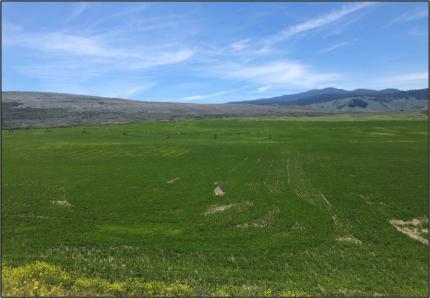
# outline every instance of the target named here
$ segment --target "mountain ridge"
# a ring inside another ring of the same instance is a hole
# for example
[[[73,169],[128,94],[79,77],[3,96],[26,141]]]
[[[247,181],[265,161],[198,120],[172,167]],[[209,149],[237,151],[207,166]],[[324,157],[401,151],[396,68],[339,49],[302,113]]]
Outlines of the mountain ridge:
[[[380,90],[364,89],[347,90],[334,88],[333,86],[328,88],[320,89],[314,89],[299,93],[278,96],[251,100],[239,101],[232,101],[227,103],[236,104],[274,105],[307,105],[341,99],[343,98],[366,97],[372,98],[373,100],[386,102],[392,100],[403,98],[413,97],[419,100],[428,99],[428,88],[407,90],[401,90],[393,88],[389,88]]]

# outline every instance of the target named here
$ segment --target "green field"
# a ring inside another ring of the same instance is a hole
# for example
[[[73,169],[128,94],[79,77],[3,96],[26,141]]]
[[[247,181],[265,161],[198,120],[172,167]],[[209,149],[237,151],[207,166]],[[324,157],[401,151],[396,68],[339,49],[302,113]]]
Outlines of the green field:
[[[28,279],[26,294],[39,293],[138,295],[392,295],[428,296],[428,245],[421,241],[428,237],[428,121],[426,117],[334,116],[330,117],[267,119],[222,119],[63,128],[3,131],[2,182],[2,255],[5,268],[3,294],[20,293],[18,288]],[[214,190],[218,186],[225,196],[214,196]],[[44,279],[41,273],[46,271],[53,276]]]

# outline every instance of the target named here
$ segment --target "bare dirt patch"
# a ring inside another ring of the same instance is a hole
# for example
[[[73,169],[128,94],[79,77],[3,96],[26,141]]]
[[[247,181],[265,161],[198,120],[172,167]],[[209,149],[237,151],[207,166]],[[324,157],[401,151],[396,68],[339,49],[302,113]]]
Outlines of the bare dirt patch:
[[[219,185],[217,185],[214,190],[213,192],[215,196],[224,196],[225,194],[225,193],[221,188]]]
[[[204,214],[204,215],[208,215],[220,212],[222,212],[235,206],[235,204],[227,204],[229,205],[215,206],[214,206],[208,209],[207,210]]]
[[[175,183],[178,179],[179,181],[180,177],[175,177],[167,181],[168,185],[169,184]]]
[[[360,244],[362,243],[361,240],[358,239],[352,236],[347,236],[343,237],[336,237],[337,242],[338,241],[345,242],[350,242],[356,244]]]
[[[71,205],[67,200],[53,200],[55,201],[51,201],[51,203],[52,205],[64,208],[67,208],[72,207],[72,203]]]
[[[222,212],[224,211],[232,208],[237,209],[241,209],[244,207],[254,206],[252,202],[245,201],[247,202],[230,204],[218,206],[213,206],[206,210],[207,211],[202,214],[205,215],[210,215],[216,213]]]
[[[428,218],[423,217],[421,218],[414,218],[408,221],[401,220],[397,219],[391,219],[389,222],[400,232],[406,235],[410,238],[420,242],[428,246],[428,227],[427,229],[428,222]]]

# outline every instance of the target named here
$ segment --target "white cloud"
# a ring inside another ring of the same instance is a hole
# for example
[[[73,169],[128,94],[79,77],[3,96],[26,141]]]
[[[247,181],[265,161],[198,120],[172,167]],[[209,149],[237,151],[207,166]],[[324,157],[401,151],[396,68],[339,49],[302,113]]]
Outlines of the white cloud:
[[[7,34],[4,41],[6,46],[15,46],[44,51],[59,52],[64,54],[68,54],[104,57],[112,57],[120,54],[120,53],[102,45],[100,41],[90,37],[82,36],[60,32],[30,33],[26,33],[21,30],[19,33],[11,34]]]
[[[340,42],[335,44],[322,49],[321,48],[321,52],[325,53],[333,51],[341,47],[342,47],[346,46],[350,44],[349,42]]]
[[[403,23],[425,18],[428,18],[428,15],[427,8],[420,10],[412,10],[402,14],[388,22],[383,28],[386,28],[391,26],[397,23]]]
[[[143,76],[148,77],[148,71],[156,69],[161,66],[172,65],[185,62],[194,56],[195,50],[169,41],[168,43],[158,42],[148,45],[144,45],[127,40],[119,45],[116,38],[110,36],[94,35],[65,31],[38,32],[27,31],[22,27],[6,23],[3,30],[4,53],[11,54],[17,47],[27,50],[28,55],[37,55],[35,62],[30,64],[11,66],[13,70],[35,80],[47,91],[72,91],[76,93],[126,98],[133,96],[150,88],[156,84],[152,80],[141,82]],[[104,86],[97,86],[100,78],[105,82]],[[110,74],[115,74],[115,79],[110,78]],[[113,79],[113,84],[105,84]]]
[[[83,68],[89,65],[105,65],[121,69],[147,69],[159,66],[181,63],[191,58],[196,53],[193,49],[174,47],[170,45],[166,46],[140,47],[131,46],[127,47],[120,47],[112,46],[113,41],[91,36],[86,36],[61,32],[31,33],[27,33],[22,30],[17,31],[13,26],[14,34],[6,34],[4,41],[5,46],[16,46],[44,52],[56,62],[61,61],[66,61],[70,62],[71,58],[79,59],[79,65]],[[64,63],[56,63],[57,69],[59,65],[67,65]],[[56,53],[56,57],[51,55]]]
[[[428,88],[428,72],[416,72],[406,73],[388,76],[373,80],[375,81],[373,82],[382,88],[397,88],[406,90],[407,89],[411,89]]]
[[[80,56],[87,56],[97,58],[99,62],[101,58],[126,59],[131,59],[133,63],[127,63],[133,68],[144,68],[168,64],[174,64],[182,62],[192,57],[195,51],[189,49],[182,49],[158,51],[158,49],[129,47],[130,48],[117,48],[107,45],[107,42],[90,36],[83,36],[71,34],[67,34],[62,32],[51,32],[43,34],[14,34],[14,36],[9,36],[6,40],[6,45],[11,45],[35,49],[41,51],[55,52],[61,54],[70,54]]]
[[[75,5],[70,14],[66,17],[64,22],[67,23],[68,23],[74,20],[84,13],[87,9],[88,7],[88,3],[84,2],[78,2],[80,3],[75,3]]]
[[[270,86],[264,86],[257,88],[258,93],[259,92],[263,92],[268,90],[272,87]]]
[[[31,47],[43,50],[66,53],[78,55],[102,57],[112,57],[121,55],[121,52],[105,46],[96,40],[89,37],[67,34],[59,32],[55,32],[37,36],[29,36],[21,38],[21,44],[31,48]],[[40,43],[37,45],[32,45],[29,43]],[[20,42],[19,37],[16,41]]]
[[[137,94],[140,92],[142,92],[151,88],[156,84],[154,83],[142,83],[138,86],[134,87],[130,87],[117,91],[113,91],[106,93],[105,91],[104,96],[105,96],[117,98],[129,98],[129,97]]]
[[[270,37],[266,40],[266,47],[269,47],[275,44],[294,36],[308,31],[313,30],[332,23],[344,17],[362,9],[372,4],[372,3],[367,2],[365,3],[361,3],[345,6],[342,8],[320,16],[289,27],[274,35]]]
[[[236,51],[240,51],[248,47],[249,47],[249,45],[250,39],[243,39],[238,41],[237,41],[231,44],[230,43],[230,48]]]
[[[195,95],[182,98],[183,100],[190,101],[204,99],[215,97],[228,94],[234,93],[244,89],[243,87],[241,88],[230,90],[226,90],[208,94],[202,95]]]
[[[141,4],[136,6],[136,2],[132,7],[120,10],[116,12],[112,13],[99,17],[96,21],[91,24],[90,28],[93,28],[108,21],[111,21],[117,19],[124,19],[134,14],[138,14],[147,9],[147,8],[149,4],[145,3],[141,3]]]
[[[247,65],[235,64],[229,64],[216,67],[215,70],[220,77],[225,77],[238,80],[252,82],[263,85],[291,86],[314,87],[320,85],[331,84],[340,78],[340,75],[336,73],[322,73],[312,70],[311,67],[298,62],[282,60],[258,64]]]
[[[131,61],[131,63],[125,66],[126,68],[133,69],[145,69],[163,65],[175,64],[183,62],[191,58],[195,53],[195,51],[191,49],[180,49],[175,51],[171,51],[147,53],[144,55],[139,55],[135,58],[138,58],[137,61]]]

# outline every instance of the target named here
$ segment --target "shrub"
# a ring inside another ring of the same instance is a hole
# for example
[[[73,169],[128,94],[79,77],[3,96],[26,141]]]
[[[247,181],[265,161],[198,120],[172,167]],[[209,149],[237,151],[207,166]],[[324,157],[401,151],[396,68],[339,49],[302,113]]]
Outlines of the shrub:
[[[6,266],[3,266],[2,274],[3,286],[3,295],[14,296],[58,296],[65,295],[65,289],[70,283],[70,275],[66,273],[57,267],[43,262],[37,262],[14,268]]]
[[[351,100],[348,104],[348,106],[353,108],[355,107],[359,107],[363,108],[367,107],[368,103],[365,101],[361,99],[359,99],[355,98]]]
[[[130,278],[123,281],[119,281],[111,282],[107,280],[99,278],[89,278],[67,273],[57,266],[51,265],[45,262],[37,262],[17,267],[11,267],[3,265],[2,275],[3,283],[3,296],[170,296],[188,296],[197,295],[197,289],[185,283],[178,281],[171,283],[159,281],[148,281],[141,278]],[[204,295],[210,296],[284,296],[288,297],[301,296],[307,296],[304,292],[298,292],[287,290],[279,291],[275,291],[269,288],[262,288],[250,285],[237,286],[229,285],[221,285],[217,288]]]

